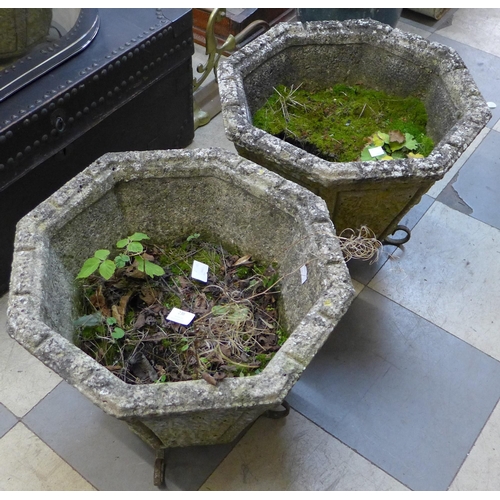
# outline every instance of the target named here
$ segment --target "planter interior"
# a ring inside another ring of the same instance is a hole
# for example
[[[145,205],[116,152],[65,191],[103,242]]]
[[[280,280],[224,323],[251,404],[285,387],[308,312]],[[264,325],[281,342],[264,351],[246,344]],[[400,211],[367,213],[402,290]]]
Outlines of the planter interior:
[[[105,411],[127,422],[134,431],[155,448],[229,442],[259,415],[281,402],[352,301],[352,285],[324,202],[308,191],[233,154],[215,148],[207,150],[130,153],[116,153],[103,156],[20,221],[16,235],[8,318],[8,332],[21,344]],[[148,385],[127,385],[73,344],[73,320],[78,317],[76,276],[83,261],[100,248],[112,248],[117,240],[136,231],[144,232],[162,245],[198,231],[203,238],[241,251],[263,261],[277,261],[282,277],[282,316],[291,336],[260,375],[226,379],[213,386],[202,380]],[[308,279],[302,284],[300,268],[307,265]]]
[[[240,154],[308,188],[326,201],[337,232],[347,227],[357,228],[366,224],[381,238],[391,233],[397,223],[431,186],[445,174],[491,117],[490,111],[461,59],[455,50],[369,19],[334,22],[283,23],[273,28],[220,64],[218,78],[226,134]],[[253,127],[252,116],[268,99],[277,85],[296,86],[302,84],[312,89],[324,89],[338,83],[359,84],[399,96],[418,95],[424,102],[428,116],[427,133],[436,144],[431,155],[423,159],[407,159],[373,162],[328,162]]]

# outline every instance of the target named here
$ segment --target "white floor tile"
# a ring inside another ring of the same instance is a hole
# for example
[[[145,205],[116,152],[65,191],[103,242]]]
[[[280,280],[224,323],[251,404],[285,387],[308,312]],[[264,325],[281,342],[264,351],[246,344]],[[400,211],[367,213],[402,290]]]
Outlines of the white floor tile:
[[[195,137],[193,141],[186,149],[217,147],[225,149],[237,155],[237,153],[233,143],[225,136],[222,114],[218,113],[208,124],[197,129]]]
[[[6,331],[6,314],[8,298],[7,294],[0,298],[0,402],[18,417],[22,417],[30,410],[61,381],[60,377],[44,365],[8,335]]]
[[[353,279],[352,280],[352,284],[354,288],[355,292],[355,294],[354,298],[358,296],[359,294],[363,289],[365,285],[364,285]]]
[[[497,406],[489,420],[482,431],[470,453],[450,487],[449,490],[460,491],[500,491],[500,405]]]
[[[498,131],[496,132],[500,132],[500,121],[499,119],[495,125],[494,124],[493,130]],[[496,106],[500,106],[500,102],[496,104],[498,105]]]
[[[295,411],[291,410],[290,414],[282,420],[259,419],[204,484],[201,490],[216,490],[291,491],[296,490],[317,491],[326,490],[345,491],[362,490],[369,491],[408,490],[403,485]]]
[[[10,431],[0,439],[0,455],[1,459],[0,476],[0,490],[9,491],[69,491],[87,491],[95,489],[23,424],[19,423]]]
[[[452,24],[436,31],[437,34],[447,37],[475,48],[500,57],[500,9],[488,8],[459,8],[453,15]]]
[[[404,250],[398,249],[394,255],[396,259],[388,261],[368,286],[495,358],[500,360],[500,321],[498,297],[500,297],[500,231],[454,210],[439,202],[435,202],[413,230],[411,238]]]

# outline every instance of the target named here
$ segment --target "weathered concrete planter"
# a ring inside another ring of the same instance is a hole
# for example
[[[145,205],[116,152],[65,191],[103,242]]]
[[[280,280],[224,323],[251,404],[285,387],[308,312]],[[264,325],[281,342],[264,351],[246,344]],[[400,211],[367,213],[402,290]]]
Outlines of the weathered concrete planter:
[[[221,149],[106,154],[22,219],[17,229],[8,311],[8,332],[22,345],[106,412],[124,421],[150,445],[158,449],[170,447],[229,442],[262,413],[280,403],[336,325],[352,299],[352,285],[324,201],[303,188],[242,158]],[[261,374],[251,377],[226,379],[213,386],[202,380],[148,385],[127,385],[73,344],[73,320],[78,316],[75,305],[76,285],[75,277],[83,261],[100,248],[111,248],[118,238],[141,230],[159,241],[168,242],[196,231],[225,245],[235,246],[259,259],[278,261],[283,278],[282,292],[284,316],[291,336]],[[300,268],[307,264],[308,279],[302,284]]]
[[[381,239],[391,233],[404,214],[415,204],[434,182],[442,178],[489,120],[491,113],[463,62],[454,50],[439,44],[368,19],[339,22],[280,23],[221,63],[217,72],[226,134],[240,154],[308,188],[326,201],[337,232],[347,227],[357,228],[367,224]],[[316,88],[326,88],[336,83],[359,84],[404,96],[416,93],[422,96],[429,116],[428,133],[436,145],[431,155],[423,159],[404,159],[391,161],[334,163],[324,160],[252,126],[252,114],[263,105],[278,84],[289,86],[303,83]]]

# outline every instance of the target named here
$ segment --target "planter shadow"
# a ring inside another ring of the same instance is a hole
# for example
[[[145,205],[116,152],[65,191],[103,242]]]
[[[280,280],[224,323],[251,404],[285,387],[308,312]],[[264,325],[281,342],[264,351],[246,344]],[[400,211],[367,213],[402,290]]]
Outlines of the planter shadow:
[[[325,200],[337,231],[367,225],[381,239],[391,234],[401,219],[429,188],[447,172],[490,119],[491,113],[462,60],[453,49],[369,19],[343,21],[324,21],[301,23],[280,23],[220,63],[218,71],[219,89],[226,135],[234,144],[239,154],[307,188]],[[279,83],[287,86],[303,84],[312,89],[325,89],[338,83],[359,84],[400,96],[417,95],[423,100],[428,116],[427,134],[436,143],[432,153],[425,158],[378,161],[329,162],[252,126],[252,115],[263,105]]]
[[[17,228],[8,311],[8,332],[23,346],[107,413],[127,422],[131,429],[155,449],[230,442],[256,418],[281,403],[346,310],[353,297],[351,281],[324,201],[307,190],[225,150],[215,149],[116,153],[104,155],[21,220]],[[195,232],[201,233],[202,238],[235,248],[264,261],[277,261],[282,277],[282,317],[291,335],[262,373],[248,377],[226,378],[214,386],[202,380],[129,386],[73,344],[74,320],[78,315],[76,300],[79,285],[75,279],[81,264],[99,248],[112,248],[117,240],[136,231],[143,231],[156,241],[168,243]],[[306,265],[308,279],[302,283],[300,268]]]

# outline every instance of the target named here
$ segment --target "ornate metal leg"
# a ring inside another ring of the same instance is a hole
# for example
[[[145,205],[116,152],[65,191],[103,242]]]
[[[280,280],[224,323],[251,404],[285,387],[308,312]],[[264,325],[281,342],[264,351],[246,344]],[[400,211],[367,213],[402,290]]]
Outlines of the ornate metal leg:
[[[217,76],[217,67],[221,56],[225,53],[231,52],[235,50],[238,44],[242,43],[246,38],[259,31],[265,31],[270,28],[267,22],[260,20],[256,20],[239,33],[236,37],[231,34],[219,48],[215,34],[215,24],[223,19],[226,14],[226,8],[217,8],[212,11],[207,24],[205,39],[206,54],[208,58],[205,64],[199,64],[195,70],[201,74],[200,78],[193,78],[193,92],[195,93],[213,70],[216,80]],[[195,98],[193,107],[194,115],[194,126],[195,130],[199,127],[209,123],[213,116],[200,108]]]
[[[154,485],[159,487],[165,485],[165,449],[156,449],[156,458],[154,466]]]
[[[285,417],[289,414],[290,410],[290,406],[286,401],[282,401],[281,406],[285,409],[283,410],[269,410],[264,413],[263,416],[267,418],[278,419],[284,418]]]
[[[411,230],[407,227],[403,225],[398,225],[393,232],[392,235],[385,238],[382,243],[385,245],[388,244],[392,245],[399,246],[405,243],[410,240],[411,234]],[[397,231],[402,231],[406,233],[406,235],[401,238],[393,238],[390,236],[394,235]]]

